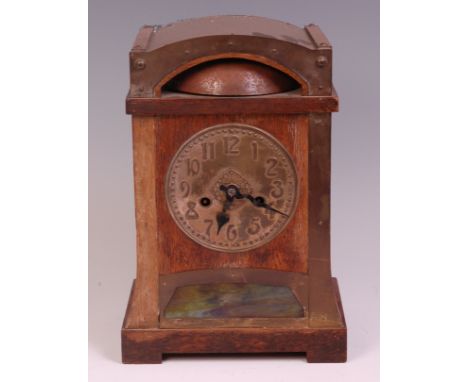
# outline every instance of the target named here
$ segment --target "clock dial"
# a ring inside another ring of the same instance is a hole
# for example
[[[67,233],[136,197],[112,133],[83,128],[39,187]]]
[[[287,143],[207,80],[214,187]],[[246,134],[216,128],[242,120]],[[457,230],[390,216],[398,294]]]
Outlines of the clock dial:
[[[226,252],[235,252],[246,251],[264,244],[273,239],[287,224],[292,217],[297,203],[298,180],[294,163],[282,144],[271,135],[256,127],[240,124],[225,124],[211,127],[201,131],[193,136],[181,146],[171,162],[166,179],[166,198],[171,215],[182,231],[199,244],[214,250]]]

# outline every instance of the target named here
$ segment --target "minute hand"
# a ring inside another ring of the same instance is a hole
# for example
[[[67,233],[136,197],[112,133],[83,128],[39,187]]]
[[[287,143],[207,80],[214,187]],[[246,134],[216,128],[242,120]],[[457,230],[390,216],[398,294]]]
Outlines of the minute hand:
[[[252,202],[253,205],[257,207],[261,207],[279,214],[288,217],[290,216],[274,208],[265,202],[265,201],[262,197],[258,197],[254,198],[252,195],[248,194],[244,194],[243,196]]]

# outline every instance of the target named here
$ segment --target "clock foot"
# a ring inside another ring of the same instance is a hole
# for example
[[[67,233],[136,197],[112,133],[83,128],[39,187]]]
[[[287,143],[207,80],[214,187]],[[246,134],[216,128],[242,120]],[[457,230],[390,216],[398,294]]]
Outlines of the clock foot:
[[[127,364],[162,364],[162,352],[152,352],[151,349],[134,348],[133,351],[129,348],[122,346],[122,363]]]

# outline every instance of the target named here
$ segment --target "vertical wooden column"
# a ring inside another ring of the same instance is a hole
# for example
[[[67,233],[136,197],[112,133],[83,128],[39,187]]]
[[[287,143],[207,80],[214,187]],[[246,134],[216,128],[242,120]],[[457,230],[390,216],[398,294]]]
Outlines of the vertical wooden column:
[[[156,251],[156,243],[158,231],[156,217],[155,192],[155,163],[156,137],[155,130],[156,120],[152,117],[133,116],[132,119],[135,204],[136,216],[137,246],[137,276],[134,284],[133,295],[128,311],[126,324],[127,328],[158,328],[158,280],[159,276],[158,267],[158,257]]]
[[[309,132],[309,171],[308,175],[309,183],[309,292],[309,327],[340,326],[342,321],[332,284],[330,258],[330,196],[331,152],[331,113],[314,113],[310,115]]]

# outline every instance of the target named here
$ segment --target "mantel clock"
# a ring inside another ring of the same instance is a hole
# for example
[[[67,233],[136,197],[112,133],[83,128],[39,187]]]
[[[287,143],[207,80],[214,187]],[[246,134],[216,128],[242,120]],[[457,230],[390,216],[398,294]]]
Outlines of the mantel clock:
[[[316,24],[302,28],[266,18],[244,16],[217,16],[181,21],[165,26],[145,26],[140,29],[130,55],[131,86],[126,102],[127,113],[132,115],[137,243],[137,274],[132,289],[122,329],[122,355],[124,363],[161,363],[163,354],[186,353],[241,353],[294,352],[305,353],[309,362],[344,362],[346,358],[346,327],[336,279],[331,277],[330,260],[330,168],[331,112],[338,110],[338,99],[331,81],[332,47]]]

